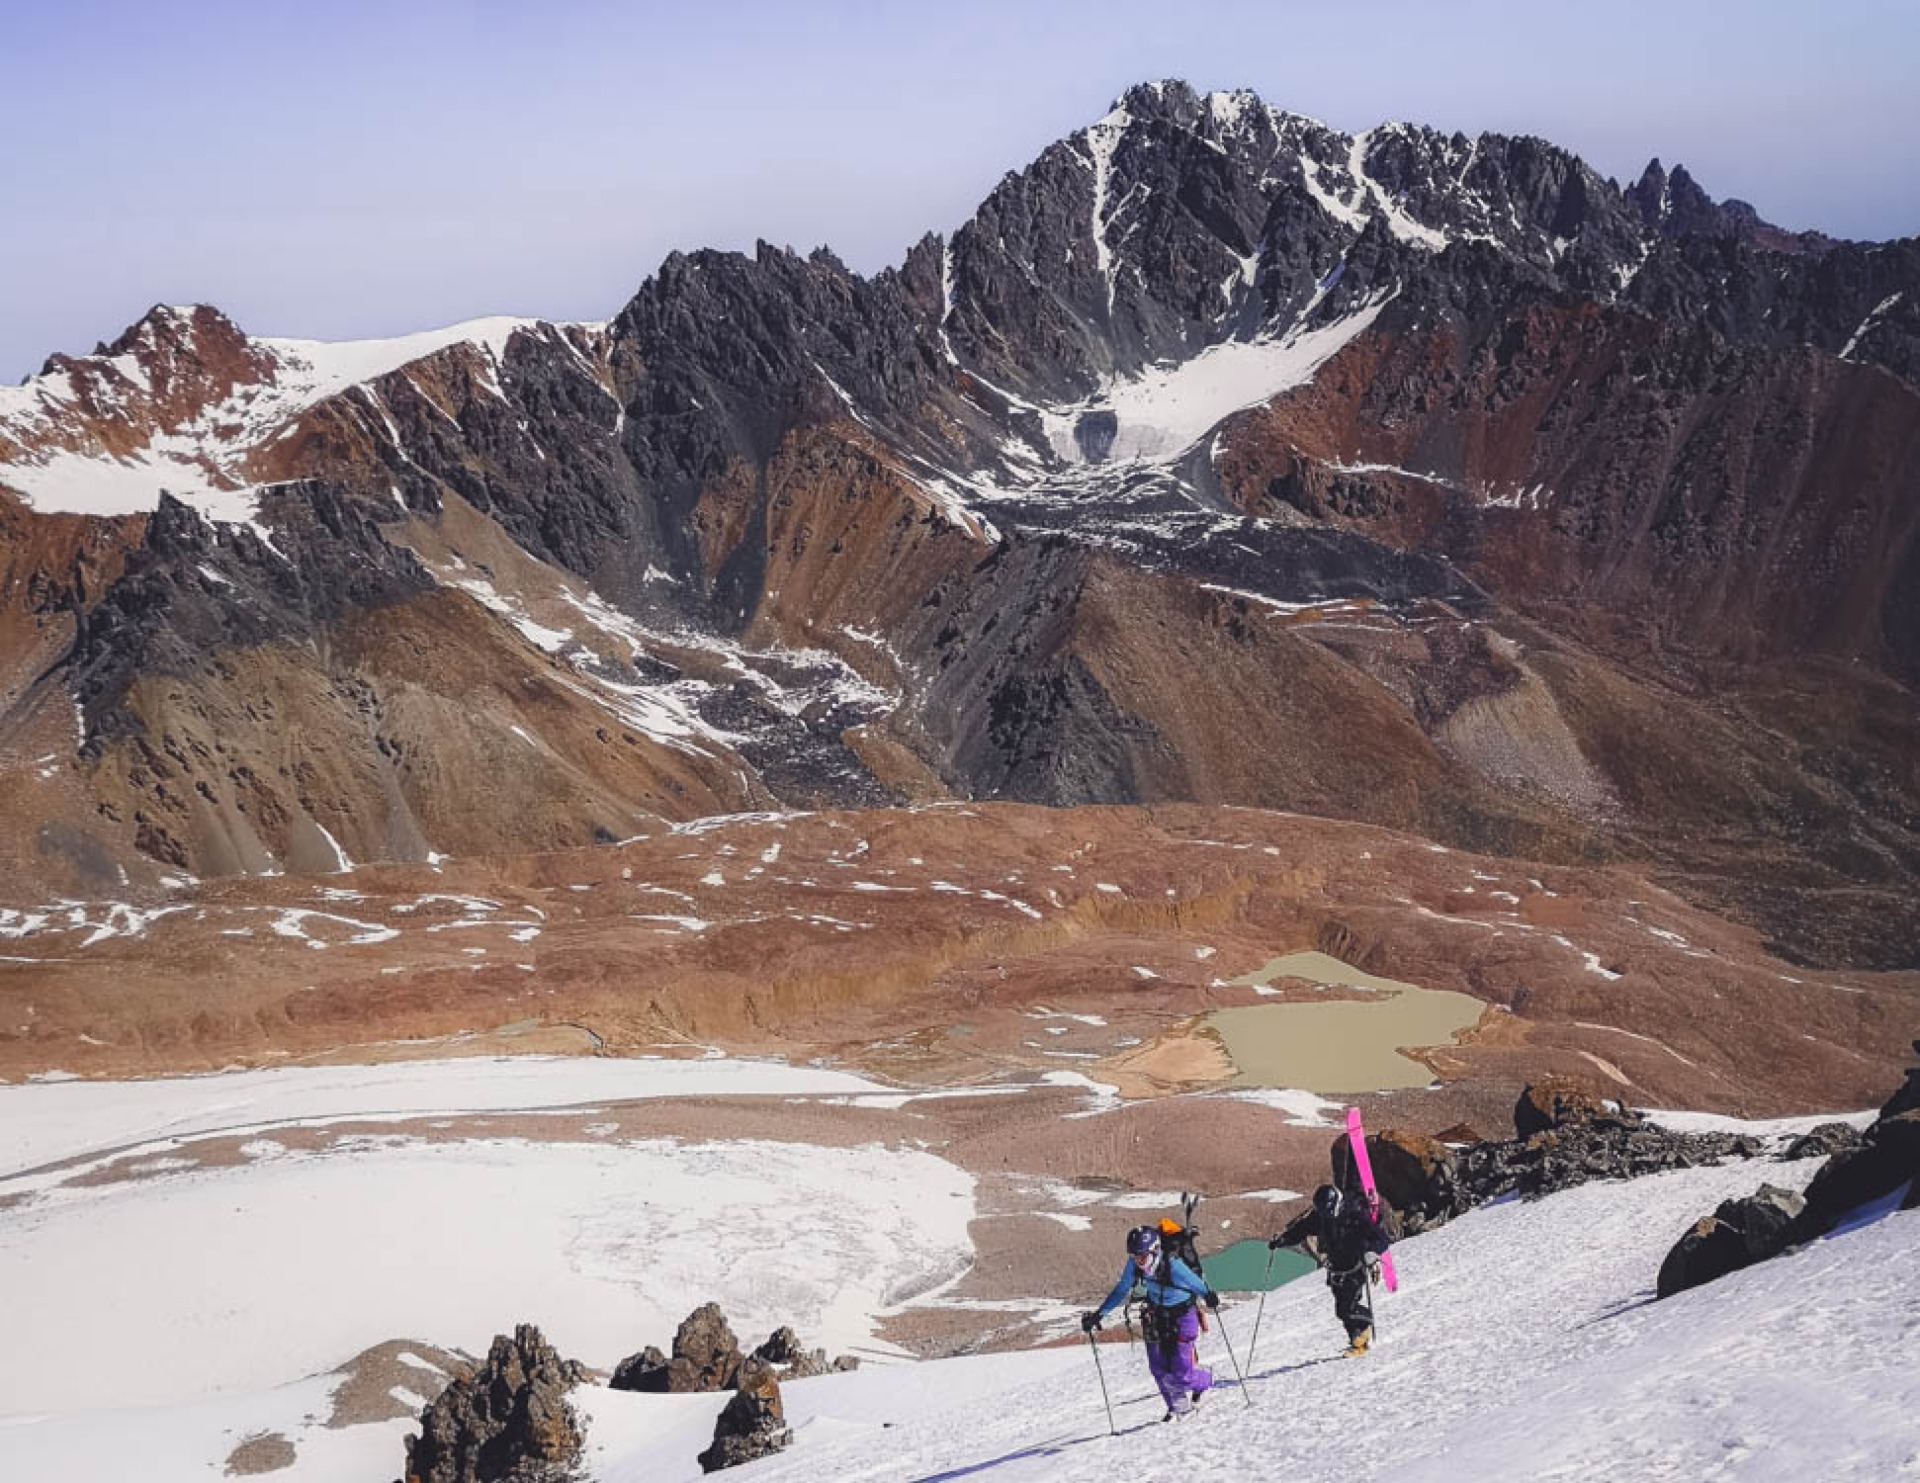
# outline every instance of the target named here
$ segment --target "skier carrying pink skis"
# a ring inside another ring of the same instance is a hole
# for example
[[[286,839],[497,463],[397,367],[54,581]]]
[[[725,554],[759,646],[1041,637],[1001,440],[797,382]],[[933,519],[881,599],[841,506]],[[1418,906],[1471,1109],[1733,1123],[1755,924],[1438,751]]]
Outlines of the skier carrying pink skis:
[[[1080,1322],[1084,1332],[1092,1334],[1106,1314],[1126,1302],[1138,1286],[1143,1297],[1142,1322],[1150,1371],[1168,1408],[1164,1421],[1187,1414],[1214,1382],[1211,1372],[1196,1362],[1195,1346],[1201,1327],[1196,1301],[1217,1310],[1219,1296],[1181,1260],[1163,1248],[1158,1230],[1145,1224],[1130,1231],[1127,1240],[1128,1262],[1115,1286],[1099,1307],[1084,1313]]]
[[[1361,1199],[1348,1199],[1333,1185],[1322,1185],[1315,1193],[1310,1207],[1267,1243],[1274,1249],[1303,1246],[1326,1271],[1335,1302],[1335,1314],[1349,1335],[1348,1356],[1365,1355],[1372,1338],[1373,1316],[1370,1287],[1390,1242]]]

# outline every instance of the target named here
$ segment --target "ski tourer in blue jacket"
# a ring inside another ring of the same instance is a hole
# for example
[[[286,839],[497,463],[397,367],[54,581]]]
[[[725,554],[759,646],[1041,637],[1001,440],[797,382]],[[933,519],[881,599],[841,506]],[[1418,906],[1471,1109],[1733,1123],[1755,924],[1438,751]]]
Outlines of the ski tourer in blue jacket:
[[[1197,1299],[1203,1300],[1211,1293],[1206,1283],[1179,1259],[1169,1255],[1144,1272],[1131,1254],[1117,1284],[1094,1312],[1102,1318],[1124,1303],[1137,1285],[1141,1288],[1147,1303],[1160,1308],[1179,1308]]]
[[[1126,1302],[1138,1284],[1147,1300],[1143,1317],[1149,1369],[1166,1404],[1168,1421],[1189,1411],[1212,1384],[1212,1372],[1196,1363],[1195,1346],[1201,1327],[1196,1301],[1216,1309],[1219,1298],[1186,1264],[1163,1248],[1157,1230],[1143,1225],[1128,1234],[1128,1262],[1115,1287],[1099,1307],[1082,1315],[1082,1327],[1090,1337],[1106,1314]]]

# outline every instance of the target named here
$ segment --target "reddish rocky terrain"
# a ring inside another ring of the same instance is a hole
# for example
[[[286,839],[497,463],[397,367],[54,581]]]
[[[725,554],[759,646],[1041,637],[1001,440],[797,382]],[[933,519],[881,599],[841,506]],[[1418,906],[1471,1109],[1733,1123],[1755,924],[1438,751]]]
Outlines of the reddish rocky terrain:
[[[1079,1068],[1139,1091],[1203,1084],[1219,1062],[1181,1025],[1250,993],[1213,984],[1300,946],[1487,1002],[1481,1025],[1433,1067],[1494,1099],[1541,1069],[1587,1069],[1647,1100],[1757,1111],[1857,1101],[1909,1037],[1920,948],[1920,247],[1792,236],[1660,169],[1624,190],[1542,141],[1387,127],[1351,138],[1241,95],[1147,86],[1001,183],[969,224],[866,279],[825,252],[675,255],[604,325],[493,320],[402,340],[330,346],[252,338],[211,308],[157,309],[119,338],[0,395],[0,896],[7,907],[0,1070],[153,1071],[568,1021],[617,1051],[688,1041],[840,1059],[915,1080]],[[1105,1019],[1106,1036],[1035,1034],[1037,1005]],[[748,810],[822,812],[776,824],[674,828]]]
[[[342,876],[227,879],[135,903],[48,903],[4,917],[8,959],[0,975],[0,1073],[149,1074],[345,1054],[363,1057],[498,1049],[538,1026],[550,1037],[520,1042],[617,1054],[727,1052],[828,1060],[913,1085],[972,1085],[1070,1071],[1138,1097],[1226,1083],[1233,1071],[1197,1018],[1215,1007],[1327,996],[1328,990],[1282,980],[1279,999],[1228,982],[1291,950],[1318,948],[1381,975],[1470,995],[1488,1007],[1460,1044],[1421,1051],[1444,1090],[1419,1094],[1432,1130],[1509,1107],[1520,1083],[1548,1070],[1594,1077],[1636,1103],[1765,1115],[1863,1104],[1898,1068],[1920,1000],[1913,974],[1803,972],[1769,956],[1753,933],[1696,909],[1629,870],[1533,866],[1451,851],[1379,828],[1238,809],[1042,809],[995,805],[721,820],[599,848],[418,866],[367,867]]]
[[[908,1088],[949,1087],[952,1095],[885,1101],[708,1096],[414,1121],[408,1136],[433,1140],[743,1139],[928,1149],[977,1179],[973,1266],[940,1304],[906,1309],[885,1333],[922,1353],[1030,1342],[1060,1315],[1036,1295],[1101,1291],[1121,1232],[1177,1189],[1206,1192],[1207,1249],[1275,1227],[1289,1195],[1324,1180],[1339,1101],[1364,1106],[1370,1124],[1424,1134],[1505,1133],[1520,1086],[1550,1072],[1627,1103],[1764,1117],[1868,1106],[1900,1068],[1920,1005],[1920,976],[1799,970],[1771,956],[1757,937],[1624,869],[1515,864],[1371,826],[1235,808],[942,806],[717,819],[608,846],[304,876],[230,878],[125,902],[54,902],[0,916],[0,1076],[108,1076],[502,1053],[770,1056],[853,1069]],[[1454,1044],[1407,1048],[1433,1075],[1421,1089],[1315,1097],[1246,1088],[1203,1016],[1214,1008],[1365,996],[1283,976],[1263,991],[1234,983],[1284,952],[1315,948],[1388,977],[1470,995],[1485,1008]],[[273,1146],[313,1153],[392,1133],[385,1119],[336,1118],[182,1140],[156,1165],[146,1144],[117,1161],[92,1151],[71,1177],[91,1184],[249,1161]]]

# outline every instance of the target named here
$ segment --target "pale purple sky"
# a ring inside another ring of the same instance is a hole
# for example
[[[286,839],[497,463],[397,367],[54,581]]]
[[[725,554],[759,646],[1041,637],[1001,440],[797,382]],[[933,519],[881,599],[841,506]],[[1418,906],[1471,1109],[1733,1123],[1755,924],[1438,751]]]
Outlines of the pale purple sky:
[[[1458,0],[1049,0],[982,0],[939,7],[849,0],[610,4],[610,0],[333,0],[325,6],[243,0],[0,0],[0,92],[7,114],[0,160],[0,382],[19,380],[54,350],[90,350],[158,302],[213,301],[255,333],[330,338],[398,333],[494,312],[595,319],[613,315],[671,248],[829,245],[863,272],[894,262],[922,232],[956,227],[1000,176],[1087,121],[1130,83],[1177,75],[1201,89],[1241,87],[1347,130],[1401,118],[1449,129],[1534,133],[1576,150],[1604,174],[1632,178],[1652,155],[1686,164],[1715,196],[1741,196],[1783,225],[1871,239],[1920,233],[1920,6],[1909,0],[1614,1],[1579,5]]]

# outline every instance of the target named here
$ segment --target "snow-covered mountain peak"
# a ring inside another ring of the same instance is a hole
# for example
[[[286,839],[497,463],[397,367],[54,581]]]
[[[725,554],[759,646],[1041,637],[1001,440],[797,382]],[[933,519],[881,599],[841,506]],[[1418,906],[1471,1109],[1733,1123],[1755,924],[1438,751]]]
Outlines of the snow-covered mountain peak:
[[[336,342],[249,336],[216,307],[157,305],[116,339],[87,356],[54,356],[40,375],[0,392],[0,488],[13,490],[35,509],[106,515],[137,513],[156,508],[162,490],[231,516],[230,502],[203,497],[259,483],[253,457],[307,410],[334,396],[460,346],[472,347],[496,371],[516,333],[545,331],[545,321],[496,315],[405,336]]]

